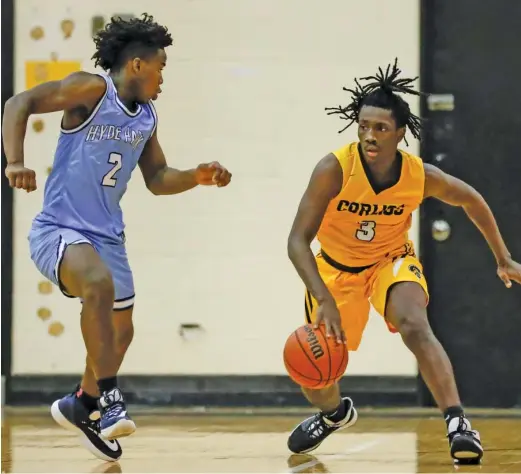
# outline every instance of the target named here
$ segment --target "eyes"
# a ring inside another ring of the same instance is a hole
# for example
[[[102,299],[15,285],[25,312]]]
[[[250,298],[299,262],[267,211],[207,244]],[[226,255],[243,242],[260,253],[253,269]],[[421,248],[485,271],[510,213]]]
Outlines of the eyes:
[[[377,123],[372,129],[376,132],[386,132],[390,131],[390,127],[385,124],[381,123]],[[371,127],[368,125],[360,122],[359,127],[360,131],[364,132],[368,131]]]

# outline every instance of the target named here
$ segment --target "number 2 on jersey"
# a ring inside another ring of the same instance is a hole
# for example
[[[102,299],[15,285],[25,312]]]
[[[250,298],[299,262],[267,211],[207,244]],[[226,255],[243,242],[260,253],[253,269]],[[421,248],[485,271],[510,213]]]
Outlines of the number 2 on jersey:
[[[355,234],[356,238],[363,241],[369,242],[373,240],[375,236],[375,232],[376,222],[372,221],[362,221],[360,227]]]
[[[116,179],[114,176],[122,167],[122,155],[118,153],[114,152],[109,155],[108,162],[115,166],[109,170],[103,178],[102,183],[103,187],[104,186],[116,187]]]

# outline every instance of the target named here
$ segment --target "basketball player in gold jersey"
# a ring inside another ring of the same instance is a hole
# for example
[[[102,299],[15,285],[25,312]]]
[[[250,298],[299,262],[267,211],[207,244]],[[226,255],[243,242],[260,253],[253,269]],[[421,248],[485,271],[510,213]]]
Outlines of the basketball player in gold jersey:
[[[521,265],[513,260],[501,236],[489,206],[475,189],[458,179],[397,148],[408,128],[414,137],[419,138],[421,120],[411,113],[408,105],[396,92],[420,95],[410,87],[414,79],[399,78],[400,72],[395,61],[394,66],[362,80],[368,81],[362,86],[357,80],[355,90],[345,89],[352,94],[352,103],[346,107],[327,109],[331,113],[338,113],[349,122],[346,128],[357,121],[359,142],[350,144],[324,157],[316,166],[300,203],[288,241],[289,256],[306,286],[306,318],[309,323],[325,324],[326,334],[355,351],[359,346],[368,318],[371,303],[384,318],[391,332],[399,332],[404,342],[416,357],[422,375],[446,421],[451,455],[459,463],[479,463],[483,453],[479,433],[473,430],[463,411],[450,362],[445,351],[432,332],[427,319],[428,287],[412,244],[407,234],[411,224],[411,214],[425,198],[433,197],[454,206],[461,206],[485,237],[497,261],[497,274],[509,289],[512,280],[521,283]],[[320,390],[302,389],[309,402],[320,409],[319,413],[301,422],[290,435],[287,446],[294,453],[309,453],[336,430],[353,425],[358,417],[351,398],[342,398],[336,385]],[[320,251],[315,257],[309,247],[316,235],[321,245]]]

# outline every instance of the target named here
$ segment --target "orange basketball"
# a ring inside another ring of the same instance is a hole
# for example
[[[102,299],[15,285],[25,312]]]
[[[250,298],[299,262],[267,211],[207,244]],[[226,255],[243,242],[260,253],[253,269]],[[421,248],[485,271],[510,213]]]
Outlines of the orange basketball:
[[[348,363],[348,353],[346,345],[338,344],[334,338],[327,338],[325,334],[325,328],[322,324],[315,330],[312,325],[308,324],[296,329],[288,338],[285,345],[283,354],[285,367],[291,379],[299,385],[307,388],[318,389],[327,387],[333,384],[343,376]]]

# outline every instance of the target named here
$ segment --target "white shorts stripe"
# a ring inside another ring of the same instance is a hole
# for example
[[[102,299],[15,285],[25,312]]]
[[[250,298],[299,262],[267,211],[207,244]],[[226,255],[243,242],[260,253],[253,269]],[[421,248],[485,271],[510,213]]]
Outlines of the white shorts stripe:
[[[404,258],[400,258],[394,263],[393,268],[393,275],[395,278],[398,274],[404,261]]]
[[[134,295],[130,297],[119,301],[115,301],[113,305],[113,309],[116,310],[122,310],[127,309],[133,306],[134,304],[135,299],[135,295]]]
[[[64,253],[67,246],[85,243],[91,245],[93,244],[87,240],[78,240],[67,244],[63,238],[61,238],[60,241],[57,255],[57,259],[54,270],[54,274],[56,278],[56,281],[60,282],[59,281],[59,268],[64,256]]]

